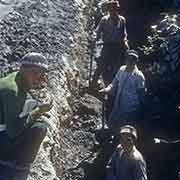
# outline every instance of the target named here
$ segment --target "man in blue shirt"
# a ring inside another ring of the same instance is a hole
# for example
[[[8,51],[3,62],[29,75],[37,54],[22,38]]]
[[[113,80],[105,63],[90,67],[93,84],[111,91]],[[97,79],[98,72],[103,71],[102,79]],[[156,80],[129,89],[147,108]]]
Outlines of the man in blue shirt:
[[[144,98],[146,89],[145,86],[145,78],[142,72],[138,69],[137,64],[137,63],[139,59],[138,53],[134,50],[129,50],[127,51],[126,60],[126,65],[121,66],[119,70],[111,84],[110,84],[105,88],[100,90],[99,92],[109,94],[112,98],[113,96],[113,101],[112,105],[107,103],[107,109],[109,114],[107,114],[107,126],[110,128],[115,128],[120,127],[127,124],[132,124],[130,125],[137,126],[139,123],[139,117],[141,113],[141,108],[144,103]]]
[[[121,144],[118,145],[115,151],[109,161],[106,167],[106,180],[147,180],[146,165],[146,164],[141,154],[137,149],[135,145],[135,141],[137,140],[137,133],[135,128],[129,125],[126,125],[120,128],[120,140]]]

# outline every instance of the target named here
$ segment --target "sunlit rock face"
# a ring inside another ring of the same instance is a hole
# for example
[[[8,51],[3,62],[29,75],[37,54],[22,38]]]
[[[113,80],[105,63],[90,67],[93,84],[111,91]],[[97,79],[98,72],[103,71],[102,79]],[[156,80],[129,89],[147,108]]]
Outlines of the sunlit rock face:
[[[20,58],[25,54],[33,51],[43,53],[48,59],[50,68],[48,89],[44,90],[47,95],[53,97],[54,101],[54,108],[51,110],[49,119],[47,119],[51,127],[48,131],[48,134],[41,146],[40,150],[27,178],[29,180],[49,180],[70,179],[67,175],[67,169],[76,166],[80,159],[84,157],[85,150],[81,151],[84,146],[90,146],[88,142],[83,143],[86,136],[91,138],[91,135],[74,131],[69,128],[72,122],[73,116],[73,108],[72,99],[78,96],[79,84],[79,68],[83,60],[88,57],[86,50],[87,42],[86,44],[87,31],[85,30],[86,22],[84,19],[84,11],[87,8],[89,1],[69,0],[1,0],[0,5],[0,76],[4,76],[10,72],[16,70],[19,65],[18,63]],[[18,176],[13,178],[20,180],[27,179],[22,174],[22,177]],[[90,11],[89,9],[86,14]]]

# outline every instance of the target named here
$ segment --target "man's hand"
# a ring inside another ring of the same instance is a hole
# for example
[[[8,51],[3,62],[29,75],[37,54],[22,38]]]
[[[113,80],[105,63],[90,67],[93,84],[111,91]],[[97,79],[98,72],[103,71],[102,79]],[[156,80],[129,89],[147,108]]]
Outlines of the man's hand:
[[[42,114],[47,112],[50,111],[53,106],[53,101],[52,100],[49,102],[44,102],[37,107],[39,109],[38,112],[38,113]]]
[[[99,93],[103,93],[101,94],[106,93],[107,93],[106,90],[106,88],[102,88],[104,89],[100,89],[99,92]]]
[[[112,87],[112,84],[108,85],[107,87],[100,90],[99,89],[99,93],[102,93],[107,94],[111,91]]]
[[[53,101],[52,100],[49,102],[43,102],[36,107],[31,113],[30,111],[30,115],[32,119],[36,119],[40,117],[42,115],[49,111],[50,111],[53,106]]]
[[[125,50],[129,50],[130,49],[129,46],[128,41],[125,41],[124,44],[124,48]]]

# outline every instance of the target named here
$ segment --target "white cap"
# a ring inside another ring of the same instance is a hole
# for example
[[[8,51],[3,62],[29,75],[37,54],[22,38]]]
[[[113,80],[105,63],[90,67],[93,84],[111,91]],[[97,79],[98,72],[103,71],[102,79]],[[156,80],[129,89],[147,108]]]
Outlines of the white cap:
[[[137,133],[136,129],[132,126],[128,125],[124,125],[126,126],[121,127],[120,132],[120,134],[129,134],[132,135],[137,141]]]

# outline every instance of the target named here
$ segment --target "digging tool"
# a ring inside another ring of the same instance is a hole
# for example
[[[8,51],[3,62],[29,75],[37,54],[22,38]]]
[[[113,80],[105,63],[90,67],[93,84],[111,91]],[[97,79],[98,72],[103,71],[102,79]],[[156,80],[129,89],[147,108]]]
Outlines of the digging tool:
[[[164,143],[169,144],[173,144],[180,143],[180,139],[169,141],[171,140],[167,140],[158,138],[154,138],[154,140],[155,144]]]
[[[91,52],[90,53],[90,58],[89,73],[89,77],[88,81],[89,85],[89,87],[92,79],[92,72],[94,59],[95,57],[94,52],[94,48],[97,46],[101,46],[105,43],[101,42],[91,42],[90,47]],[[104,95],[104,97],[102,101],[102,128],[104,131],[105,125],[105,104],[107,97],[107,95]]]
[[[108,100],[108,95],[106,94],[104,94],[104,97],[102,103],[102,130],[106,129],[105,128],[105,120],[106,116],[105,113],[106,107],[105,109],[107,98]],[[105,88],[105,87],[104,86],[104,88]]]
[[[105,100],[104,98],[102,105],[102,130],[104,130],[105,126]]]
[[[97,53],[97,49],[96,50],[96,52],[94,51],[96,47],[97,48],[100,48],[99,47],[104,45],[104,43],[100,41],[97,42],[93,41],[90,43],[90,51],[91,49],[90,54],[90,58],[89,73],[89,77],[88,82],[89,80],[89,85],[90,85],[92,78],[93,63],[95,58],[96,58],[96,55],[95,54]]]
[[[94,58],[94,54],[95,42],[91,42],[90,47],[90,59],[89,72],[89,77],[88,82],[90,87],[90,85],[92,77],[92,71]]]

